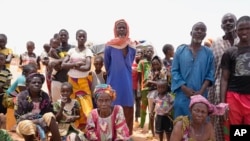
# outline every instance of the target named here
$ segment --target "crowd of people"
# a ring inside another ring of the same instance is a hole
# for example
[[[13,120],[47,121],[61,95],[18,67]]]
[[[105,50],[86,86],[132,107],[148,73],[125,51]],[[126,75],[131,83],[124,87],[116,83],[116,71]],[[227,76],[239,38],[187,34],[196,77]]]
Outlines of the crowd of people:
[[[38,139],[44,141],[50,138],[51,141],[127,141],[132,140],[133,130],[137,130],[143,133],[147,133],[150,140],[157,136],[160,141],[164,141],[164,136],[168,141],[197,140],[208,141],[206,140],[229,141],[229,125],[234,124],[250,124],[249,83],[250,71],[249,66],[250,40],[250,16],[242,16],[238,20],[234,14],[228,13],[222,17],[221,27],[225,34],[221,38],[205,40],[207,29],[206,24],[202,22],[195,23],[191,29],[191,43],[179,45],[174,51],[174,46],[168,43],[161,48],[165,58],[158,57],[155,51],[155,47],[148,41],[135,41],[129,38],[129,24],[123,19],[117,20],[114,25],[114,38],[103,45],[99,45],[98,53],[94,51],[97,47],[93,49],[86,46],[87,32],[81,29],[76,31],[76,37],[77,45],[68,44],[69,34],[66,29],[62,29],[51,38],[49,43],[44,44],[44,52],[40,55],[34,54],[35,44],[32,40],[26,43],[27,51],[19,56],[19,67],[23,73],[17,78],[13,78],[9,67],[13,57],[12,49],[6,47],[8,37],[4,34],[0,34],[0,128],[1,140],[12,140],[6,131],[6,116],[15,118],[12,129],[27,141],[32,141]],[[148,131],[144,128],[147,116],[147,111],[149,120]],[[45,74],[39,73],[41,66],[45,66]],[[47,91],[41,89],[46,80]]]

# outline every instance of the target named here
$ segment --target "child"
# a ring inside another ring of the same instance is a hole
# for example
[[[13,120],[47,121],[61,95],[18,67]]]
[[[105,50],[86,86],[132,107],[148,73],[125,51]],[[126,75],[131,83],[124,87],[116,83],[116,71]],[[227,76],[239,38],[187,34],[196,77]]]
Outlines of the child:
[[[13,57],[13,53],[11,49],[6,47],[7,41],[7,36],[4,34],[0,34],[0,53],[3,53],[6,57],[5,64],[6,62],[6,68],[10,69],[8,68],[10,68],[10,63]]]
[[[40,58],[39,56],[35,56],[37,55],[33,52],[35,48],[35,43],[32,41],[28,41],[26,45],[27,50],[28,51],[20,55],[19,61],[20,59],[19,66],[21,69],[24,65],[29,64],[33,64],[37,65],[38,70],[40,70]]]
[[[149,89],[148,96],[147,94],[149,111],[151,111],[153,103],[154,100],[157,95],[157,88],[156,81],[161,80],[159,79],[166,80],[166,72],[164,68],[163,70],[162,63],[160,57],[156,56],[155,55],[151,61],[151,68],[147,82],[145,84]],[[155,136],[154,129],[154,118],[150,118],[149,125],[153,135],[153,137]]]
[[[160,135],[159,136],[160,141],[163,141],[163,137],[165,131],[166,135],[168,141],[170,140],[170,136],[173,128],[173,123],[171,115],[171,113],[173,106],[173,99],[170,93],[168,93],[168,86],[166,81],[164,80],[160,80],[158,81],[157,82],[157,88],[158,94],[154,101],[153,106],[150,112],[150,118],[154,118],[154,112],[156,113],[155,126],[156,133]]]
[[[110,85],[104,84],[100,84],[95,87],[94,94],[95,100],[97,104],[97,108],[92,110],[88,117],[86,129],[86,135],[87,139],[93,141],[93,140],[98,141],[107,141],[122,140],[124,141],[129,139],[129,131],[125,118],[122,107],[116,104],[113,108],[112,105],[112,101],[116,98],[116,94],[115,90],[112,89]]]
[[[4,96],[6,92],[6,91],[10,85],[10,80],[12,79],[12,75],[9,69],[6,68],[5,63],[5,59],[6,59],[4,54],[0,53],[0,77],[1,75],[0,80],[0,114],[2,114],[1,118],[2,116],[3,118],[1,119],[4,119],[4,116],[7,112],[7,108],[2,104],[3,102]],[[2,127],[6,128],[6,126],[7,125],[2,125]],[[2,120],[4,121],[6,120]],[[6,124],[6,122],[4,123]]]
[[[103,57],[98,55],[96,56],[95,56],[94,60],[94,64],[95,70],[91,72],[90,71],[90,75],[92,75],[92,81],[91,88],[92,96],[93,98],[93,93],[96,85],[100,84],[104,84],[106,81],[107,76],[106,72],[102,70],[103,64]],[[93,105],[95,109],[96,107],[96,103],[94,101],[94,97],[93,100]]]
[[[145,51],[144,56],[145,58],[139,61],[138,67],[137,72],[138,70],[138,79],[140,86],[139,84],[139,89],[141,93],[141,107],[140,116],[141,118],[140,127],[142,130],[143,133],[145,131],[143,130],[146,118],[147,113],[148,101],[147,97],[149,88],[144,84],[148,81],[147,80],[149,75],[150,69],[151,71],[150,66],[151,68],[150,62],[154,53],[153,48],[151,45],[145,45]]]
[[[44,51],[41,53],[40,58],[43,65],[47,66],[48,64],[49,59],[48,52],[49,54],[50,48],[51,48],[49,44],[44,44],[43,47]]]
[[[57,100],[58,101],[53,104],[53,109],[56,114],[56,120],[57,120],[59,124],[58,125],[59,131],[62,138],[62,141],[66,141],[66,138],[69,133],[74,132],[79,132],[78,129],[75,128],[74,124],[75,120],[79,118],[80,116],[79,112],[80,106],[77,100],[75,99],[71,99],[70,96],[73,92],[73,89],[71,84],[67,82],[63,82],[61,86],[61,99]]]
[[[133,90],[135,102],[135,122],[139,123],[138,122],[138,118],[140,117],[140,105],[141,101],[140,103],[141,97],[140,92],[138,88],[139,83],[138,82],[138,74],[137,70],[139,61],[143,58],[143,49],[139,47],[137,47],[136,50],[136,55],[134,61],[132,65],[132,78]]]
[[[173,45],[169,44],[165,44],[162,49],[163,53],[164,53],[165,57],[163,60],[163,64],[167,72],[167,77],[169,85],[171,85],[171,73],[172,59],[174,55],[174,49]]]
[[[52,62],[60,59],[60,57],[57,53],[57,50],[55,50],[59,47],[58,40],[56,38],[52,38],[50,41],[50,48],[51,46],[50,50],[48,54],[50,63],[49,63],[48,68],[47,74],[50,80],[52,76],[53,79],[53,76],[57,73],[57,69],[56,68],[60,69],[58,68],[60,68],[59,66],[55,66],[55,64],[53,63],[50,62]]]

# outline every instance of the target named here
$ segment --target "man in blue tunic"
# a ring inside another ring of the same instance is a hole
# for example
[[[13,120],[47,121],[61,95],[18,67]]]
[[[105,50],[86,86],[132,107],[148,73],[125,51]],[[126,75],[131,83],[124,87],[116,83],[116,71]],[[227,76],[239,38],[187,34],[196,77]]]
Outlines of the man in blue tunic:
[[[203,22],[199,22],[194,24],[191,31],[191,44],[188,45],[184,44],[178,47],[174,56],[172,67],[172,80],[171,89],[176,95],[174,105],[174,119],[178,116],[190,116],[189,106],[190,100],[190,96],[200,94],[207,98],[207,88],[213,84],[214,80],[214,59],[213,54],[210,48],[202,46],[202,42],[206,35],[207,30],[206,26]]]

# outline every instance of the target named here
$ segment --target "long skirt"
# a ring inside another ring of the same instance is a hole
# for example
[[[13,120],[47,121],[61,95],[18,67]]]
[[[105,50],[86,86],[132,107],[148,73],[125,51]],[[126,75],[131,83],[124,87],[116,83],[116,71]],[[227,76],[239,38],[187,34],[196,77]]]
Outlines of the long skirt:
[[[93,104],[92,99],[90,85],[92,81],[92,77],[88,76],[84,78],[75,78],[69,77],[68,81],[73,87],[73,92],[70,97],[78,100],[79,103],[81,107],[79,113],[80,111],[80,117],[79,119],[75,121],[75,125],[78,129],[82,129],[83,132],[84,130],[84,128],[87,122],[87,118],[89,114],[93,108]]]

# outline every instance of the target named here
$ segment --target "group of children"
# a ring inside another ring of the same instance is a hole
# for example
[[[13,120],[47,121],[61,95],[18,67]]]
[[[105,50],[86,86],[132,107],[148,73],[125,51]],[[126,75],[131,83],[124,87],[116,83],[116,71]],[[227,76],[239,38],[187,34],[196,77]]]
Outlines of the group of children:
[[[158,55],[154,55],[154,49],[152,45],[145,43],[138,45],[136,49],[136,55],[134,63],[132,67],[133,72],[132,74],[133,80],[133,84],[135,100],[135,120],[137,123],[140,116],[140,124],[139,126],[143,132],[145,131],[143,130],[146,118],[147,110],[149,111],[149,128],[151,131],[154,138],[155,133],[159,135],[159,139],[162,141],[164,133],[166,133],[166,136],[169,140],[171,132],[173,128],[172,110],[172,106],[174,98],[174,95],[170,93],[171,74],[170,69],[171,71],[171,63],[172,65],[171,59],[174,53],[174,49],[171,44],[167,44],[163,46],[163,52],[166,58],[162,59]]]

